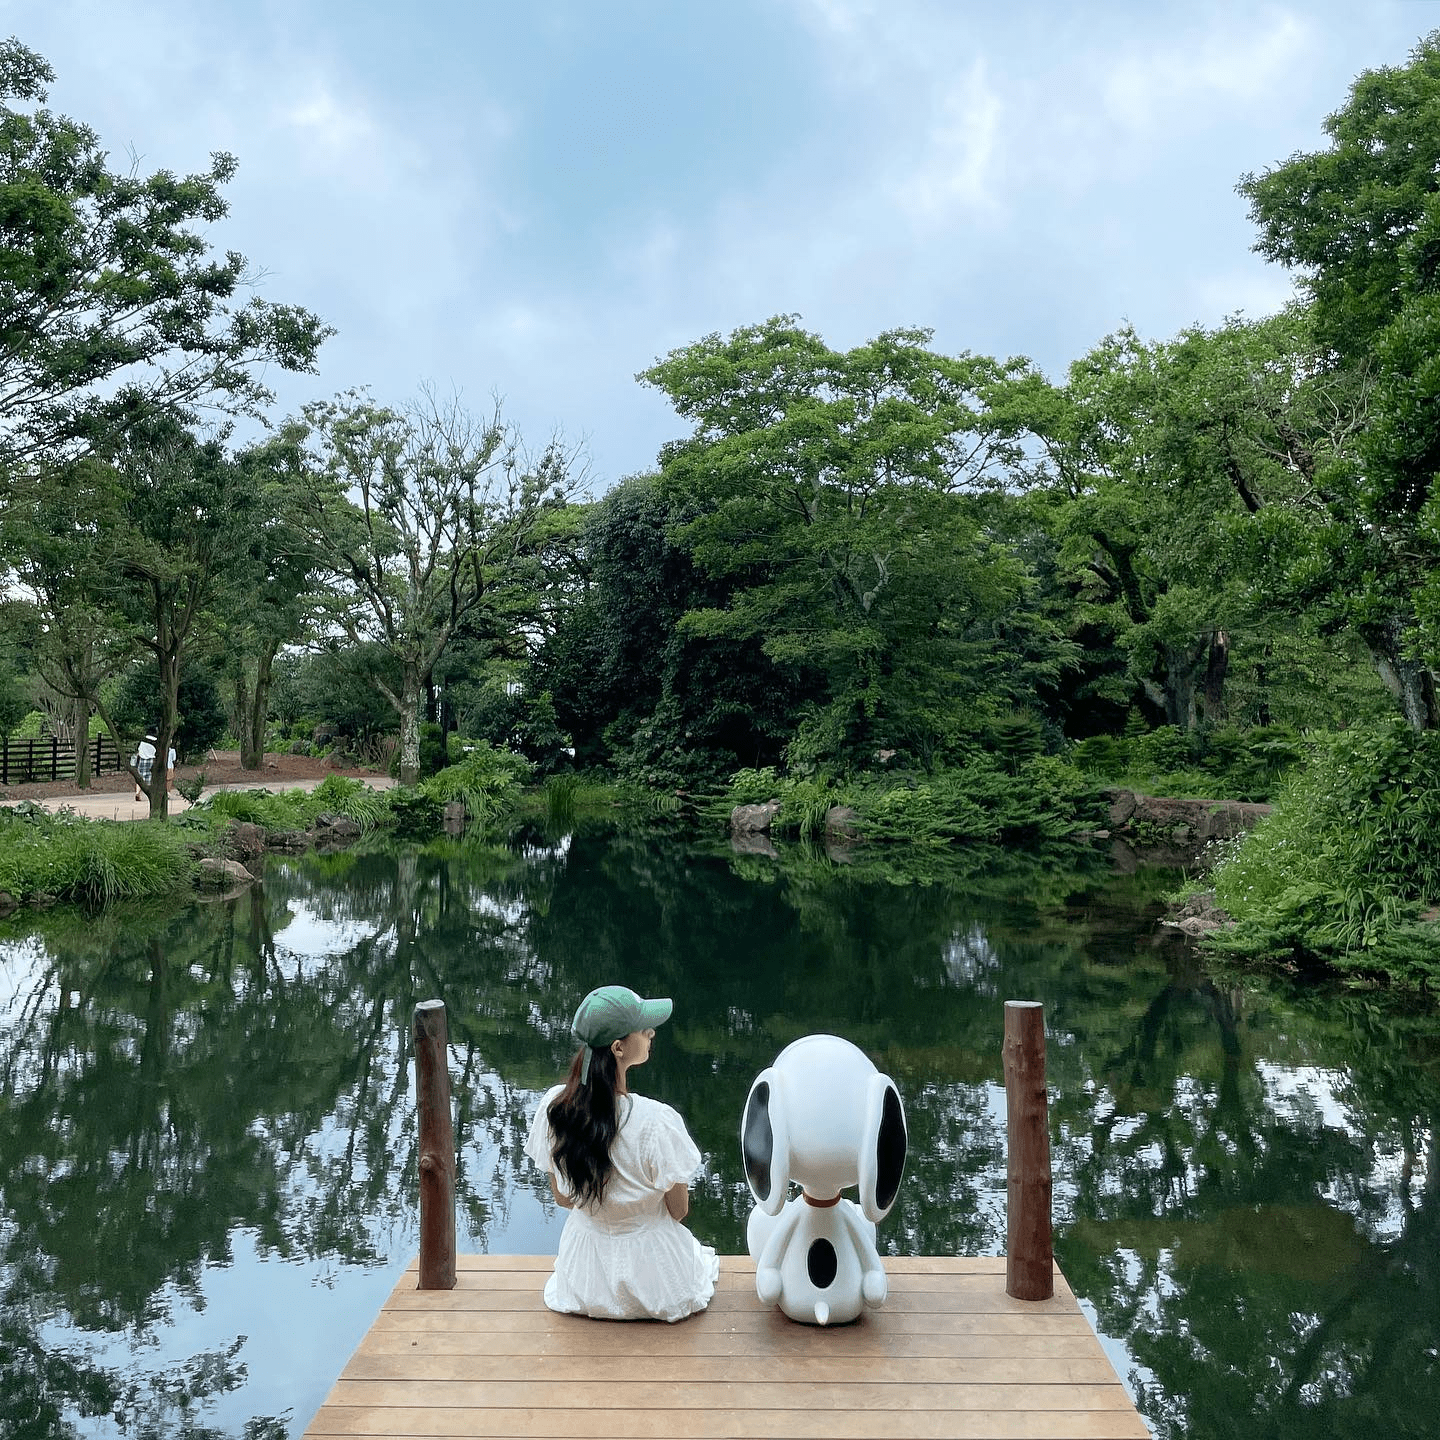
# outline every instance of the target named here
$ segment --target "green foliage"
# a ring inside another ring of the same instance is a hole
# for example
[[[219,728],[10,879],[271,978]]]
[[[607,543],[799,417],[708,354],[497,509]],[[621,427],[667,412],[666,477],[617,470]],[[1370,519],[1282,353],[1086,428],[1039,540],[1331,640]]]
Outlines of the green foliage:
[[[206,782],[206,773],[204,769],[200,769],[196,774],[187,778],[180,778],[176,780],[175,787],[177,791],[192,807],[199,802],[203,790]]]
[[[441,828],[443,803],[422,787],[399,786],[386,792],[388,818],[394,834],[399,838],[414,839],[432,839]]]
[[[251,823],[271,831],[302,831],[308,829],[324,806],[316,802],[315,793],[296,789],[279,792],[257,788],[246,790],[230,790],[216,791],[183,817],[192,824],[205,819]]]
[[[40,739],[46,732],[47,718],[42,710],[28,710],[15,724],[9,733],[15,739]]]
[[[1440,986],[1440,928],[1419,922],[1420,908],[1440,903],[1440,732],[1413,733],[1398,719],[1382,727],[1333,737],[1284,785],[1273,814],[1249,836],[1225,846],[1212,874],[1218,903],[1240,923],[1221,943],[1237,953],[1271,958],[1320,960],[1342,971],[1387,975],[1402,985]]]
[[[417,789],[435,805],[437,824],[440,806],[458,800],[464,803],[469,823],[483,830],[512,814],[519,801],[523,783],[530,777],[533,768],[526,758],[506,749],[479,742],[460,763],[446,767],[422,783]]]
[[[1093,780],[1119,784],[1149,795],[1268,801],[1286,774],[1304,757],[1319,735],[1304,739],[1286,726],[1243,730],[1233,727],[1184,734],[1172,726],[1120,736],[1092,736],[1071,746],[1069,757],[1075,767]]]
[[[386,812],[385,793],[372,788],[356,778],[331,773],[310,793],[318,813],[336,813],[354,820],[367,830],[375,828],[383,822]]]
[[[745,768],[737,771],[731,776],[726,798],[729,805],[760,804],[780,795],[783,783],[773,765],[760,768]]]
[[[223,737],[226,724],[226,714],[216,679],[209,666],[187,662],[181,670],[178,693],[179,724],[171,741],[182,761],[202,756]],[[123,734],[137,736],[154,727],[163,707],[157,671],[153,662],[143,662],[128,668],[110,694],[107,708]]]
[[[56,456],[103,442],[142,416],[173,406],[211,406],[256,415],[270,396],[253,371],[268,363],[286,370],[308,370],[328,330],[308,311],[245,297],[249,265],[239,252],[214,257],[201,229],[227,214],[222,189],[235,174],[235,158],[215,152],[209,172],[190,176],[110,169],[100,139],[88,126],[45,109],[46,86],[55,76],[44,59],[12,38],[0,47],[0,146],[6,157],[0,260],[6,299],[0,323],[0,352],[7,384],[0,410],[0,470],[42,454]]]
[[[22,900],[37,895],[94,905],[172,893],[188,882],[193,866],[181,832],[162,823],[89,821],[64,813],[52,816],[37,807],[0,808],[0,888]]]

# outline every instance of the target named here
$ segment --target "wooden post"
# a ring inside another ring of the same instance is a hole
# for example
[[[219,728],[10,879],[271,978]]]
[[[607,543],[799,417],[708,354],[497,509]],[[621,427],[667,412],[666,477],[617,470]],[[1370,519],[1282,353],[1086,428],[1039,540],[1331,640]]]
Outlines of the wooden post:
[[[445,1006],[439,999],[416,1004],[413,1024],[419,1133],[420,1242],[418,1289],[454,1289],[456,1282],[455,1155],[448,1066],[448,1042]]]
[[[1043,1007],[1039,1001],[1006,1001],[1004,1011],[1003,1069],[1007,1103],[1007,1295],[1022,1300],[1043,1300],[1053,1296],[1052,1184],[1045,1071],[1045,1037]]]

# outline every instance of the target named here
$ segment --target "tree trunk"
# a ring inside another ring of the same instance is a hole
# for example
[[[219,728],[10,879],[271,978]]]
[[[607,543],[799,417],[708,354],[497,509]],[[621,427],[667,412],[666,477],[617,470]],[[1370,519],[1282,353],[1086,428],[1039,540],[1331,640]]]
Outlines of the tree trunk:
[[[1203,684],[1203,716],[1207,725],[1216,726],[1222,721],[1224,713],[1224,688],[1230,660],[1230,640],[1227,632],[1218,628],[1213,634],[1209,643],[1207,664]]]
[[[420,723],[419,714],[422,692],[419,675],[406,673],[400,708],[401,722],[399,780],[402,785],[413,785],[418,782],[420,765],[419,746]]]
[[[178,688],[180,668],[180,655],[178,651],[170,652],[162,646],[158,657],[160,682],[160,713],[156,730],[156,752],[149,791],[151,819],[164,819],[168,817],[167,759],[178,724]]]
[[[1183,649],[1167,646],[1165,650],[1165,707],[1167,722],[1187,732],[1197,728],[1197,684],[1210,649],[1209,637],[1194,649]]]
[[[253,763],[254,745],[250,729],[253,712],[246,660],[242,656],[235,665],[233,673],[234,696],[233,719],[239,747],[241,769],[258,769],[260,765]]]
[[[89,789],[92,777],[91,750],[89,738],[89,727],[90,705],[88,701],[76,698],[70,702],[71,725],[75,750],[75,787],[83,791]]]
[[[241,764],[244,769],[263,769],[265,750],[265,739],[273,662],[279,644],[267,642],[261,649],[257,661],[255,684],[251,699],[250,715],[247,727],[247,735],[251,748],[248,756],[242,751]]]
[[[1424,663],[1410,656],[1404,643],[1404,634],[1408,626],[1407,618],[1392,615],[1383,625],[1368,627],[1361,633],[1370,649],[1380,677],[1397,701],[1408,725],[1417,732],[1440,728],[1440,704],[1434,672]]]

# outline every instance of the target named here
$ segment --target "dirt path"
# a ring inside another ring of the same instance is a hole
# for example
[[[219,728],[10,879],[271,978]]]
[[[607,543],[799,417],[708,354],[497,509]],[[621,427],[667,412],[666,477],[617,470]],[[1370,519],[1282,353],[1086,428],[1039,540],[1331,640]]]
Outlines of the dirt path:
[[[387,775],[356,769],[337,769],[318,758],[285,754],[267,755],[264,768],[255,772],[240,769],[238,751],[221,751],[201,765],[177,766],[176,781],[192,777],[203,771],[207,780],[201,797],[223,789],[312,790],[331,774],[351,775],[375,789],[385,789],[397,783]],[[149,817],[149,798],[134,801],[134,785],[127,773],[96,776],[89,791],[78,791],[69,780],[10,786],[0,791],[0,804],[30,800],[52,811],[67,807],[88,818],[127,820]],[[176,792],[170,796],[170,813],[182,813],[189,804]]]

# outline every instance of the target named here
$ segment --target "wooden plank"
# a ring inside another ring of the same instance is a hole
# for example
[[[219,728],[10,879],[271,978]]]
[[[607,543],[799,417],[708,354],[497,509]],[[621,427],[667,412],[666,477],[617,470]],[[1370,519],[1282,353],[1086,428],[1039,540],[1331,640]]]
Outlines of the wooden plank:
[[[608,1363],[634,1356],[659,1356],[675,1358],[778,1357],[814,1357],[821,1348],[825,1359],[881,1359],[895,1357],[921,1360],[982,1358],[1005,1359],[1043,1367],[1051,1357],[1088,1357],[1102,1353],[1089,1327],[1066,1334],[933,1334],[881,1332],[870,1326],[827,1329],[821,1346],[797,1325],[775,1334],[754,1329],[726,1332],[695,1326],[606,1325],[584,1340],[583,1354]],[[579,1348],[573,1338],[550,1329],[534,1332],[386,1328],[377,1324],[362,1341],[356,1356],[426,1354],[502,1358],[575,1356]]]
[[[656,1336],[699,1328],[702,1317],[697,1316],[673,1326],[655,1322],[609,1323],[556,1315],[542,1307],[532,1311],[463,1309],[427,1310],[423,1307],[384,1309],[377,1317],[374,1328],[511,1333],[552,1332],[557,1325],[586,1330],[610,1330]],[[1076,1310],[1032,1315],[994,1312],[912,1314],[872,1312],[852,1325],[825,1331],[831,1335],[864,1333],[878,1325],[883,1313],[886,1333],[937,1334],[1094,1334],[1084,1316]],[[795,1328],[777,1312],[733,1311],[722,1315],[713,1310],[705,1312],[704,1327],[708,1333],[752,1333],[773,1314],[776,1328]]]
[[[541,1294],[549,1271],[497,1269],[485,1271],[462,1269],[457,1272],[455,1290],[488,1293],[504,1290]],[[958,1278],[996,1281],[995,1293],[1003,1295],[1004,1268],[965,1274],[925,1273],[906,1271],[888,1274],[889,1294],[913,1294],[936,1291],[947,1292],[954,1291]],[[746,1273],[723,1272],[716,1289],[720,1292],[754,1293],[753,1271]],[[413,1281],[416,1271],[406,1271],[406,1281],[397,1287],[397,1293],[407,1293],[419,1289]]]
[[[687,1400],[696,1408],[721,1411],[759,1410],[852,1411],[1033,1410],[1110,1410],[1131,1408],[1127,1394],[1113,1381],[1097,1384],[1058,1384],[882,1383],[862,1381],[836,1385],[799,1380],[778,1382],[705,1382],[686,1385]],[[451,1381],[440,1390],[429,1380],[339,1380],[333,1388],[326,1404],[345,1407],[430,1408],[441,1393],[450,1408],[501,1409],[580,1408],[593,1411],[619,1405],[628,1412],[673,1407],[677,1386],[665,1380],[627,1383],[622,1400],[607,1382],[554,1384],[542,1379],[480,1382]]]
[[[881,1258],[889,1274],[961,1274],[1006,1273],[1005,1256],[942,1256],[902,1257],[886,1256]],[[456,1262],[458,1272],[541,1271],[548,1274],[553,1267],[555,1258],[553,1254],[525,1255],[460,1254]],[[739,1273],[754,1275],[755,1261],[748,1256],[721,1256],[720,1261],[722,1274]],[[418,1270],[418,1259],[411,1259],[404,1273],[415,1274]]]
[[[1149,1440],[1149,1430],[1133,1411],[1009,1412],[911,1411],[849,1416],[826,1412],[745,1410],[732,1412],[680,1408],[640,1411],[618,1409],[597,1415],[594,1410],[475,1409],[443,1407],[426,1411],[377,1407],[327,1407],[307,1432],[308,1436],[369,1435],[405,1440],[409,1437],[512,1437],[516,1440],[570,1440],[619,1432],[630,1440],[668,1440],[685,1435],[700,1440],[905,1440]]]
[[[521,1379],[568,1385],[661,1382],[669,1384],[773,1384],[801,1382],[843,1386],[861,1383],[1026,1385],[1053,1384],[1114,1385],[1115,1373],[1102,1353],[1076,1357],[1049,1356],[1038,1370],[1034,1358],[986,1357],[920,1358],[897,1352],[874,1356],[776,1355],[727,1357],[659,1355],[605,1356],[530,1356],[528,1361],[513,1354],[446,1354],[433,1351],[380,1353],[362,1346],[342,1372],[342,1381],[401,1380],[490,1383]]]
[[[1027,1302],[1012,1299],[1003,1292],[1004,1277],[975,1277],[980,1281],[999,1280],[998,1285],[974,1284],[935,1291],[908,1292],[892,1290],[881,1309],[886,1314],[1007,1313],[1032,1315],[1065,1314],[1074,1307],[1059,1295],[1044,1301]],[[522,1289],[488,1288],[458,1288],[441,1292],[404,1290],[392,1295],[383,1308],[392,1311],[415,1310],[457,1311],[478,1310],[535,1311],[545,1309],[539,1286]],[[731,1290],[717,1289],[707,1313],[720,1314],[742,1309],[752,1309],[759,1304],[753,1288]]]

